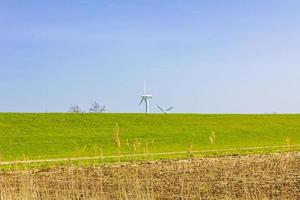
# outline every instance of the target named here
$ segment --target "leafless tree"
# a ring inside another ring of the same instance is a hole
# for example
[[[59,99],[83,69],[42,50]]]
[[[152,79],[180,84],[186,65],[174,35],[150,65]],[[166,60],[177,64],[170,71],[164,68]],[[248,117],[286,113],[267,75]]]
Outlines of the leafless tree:
[[[74,113],[81,113],[82,111],[80,107],[79,106],[75,104],[76,105],[71,105],[70,110],[69,108],[69,112]]]
[[[92,103],[92,107],[88,110],[91,112],[100,113],[102,113],[106,111],[106,106],[105,105],[101,105],[97,102],[96,101]]]

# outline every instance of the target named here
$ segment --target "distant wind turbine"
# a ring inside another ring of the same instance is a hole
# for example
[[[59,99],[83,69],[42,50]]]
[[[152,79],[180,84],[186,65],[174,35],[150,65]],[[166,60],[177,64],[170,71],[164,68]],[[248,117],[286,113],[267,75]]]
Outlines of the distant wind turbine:
[[[162,108],[159,106],[156,107],[160,110],[165,114],[168,114],[170,110],[171,110],[175,107],[171,107],[167,109],[166,110]]]
[[[145,103],[146,109],[146,113],[149,114],[150,112],[150,101],[149,101],[152,97],[152,95],[148,94],[146,94],[146,82],[144,82],[144,92],[142,96],[141,95],[141,100],[139,104],[140,106],[144,101]]]

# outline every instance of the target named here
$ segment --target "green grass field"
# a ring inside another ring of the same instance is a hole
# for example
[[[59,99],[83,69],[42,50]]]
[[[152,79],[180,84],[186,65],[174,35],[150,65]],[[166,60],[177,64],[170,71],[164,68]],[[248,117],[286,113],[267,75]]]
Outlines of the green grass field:
[[[120,128],[121,146],[121,154],[137,154],[146,151],[150,153],[165,152],[187,151],[189,145],[192,144],[194,150],[206,150],[235,148],[259,146],[286,145],[286,140],[288,137],[292,145],[300,145],[300,115],[207,115],[185,114],[171,114],[167,115],[157,114],[146,115],[142,114],[51,114],[24,114],[2,113],[0,116],[0,152],[2,161],[58,158],[92,156],[99,156],[102,151],[103,156],[116,155],[117,149],[113,140],[113,130],[117,122]],[[214,130],[216,137],[215,143],[212,145],[209,138],[211,135]],[[133,146],[135,143],[136,149]]]

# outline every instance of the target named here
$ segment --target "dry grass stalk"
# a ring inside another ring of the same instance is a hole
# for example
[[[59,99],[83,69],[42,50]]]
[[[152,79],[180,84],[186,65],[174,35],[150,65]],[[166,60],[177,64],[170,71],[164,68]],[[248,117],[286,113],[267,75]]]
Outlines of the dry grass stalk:
[[[102,163],[104,159],[103,151],[101,147],[100,147],[99,151],[100,149],[100,157]]]
[[[87,146],[85,144],[81,151],[83,154],[86,150]]]
[[[27,157],[23,152],[22,156],[22,160],[24,160],[25,161],[29,159]]]
[[[147,157],[149,154],[149,147],[148,143],[145,143],[144,152],[144,153]]]
[[[193,154],[192,156],[193,146],[193,145],[191,142],[188,146],[187,154],[189,159],[192,158]]]
[[[118,124],[117,122],[113,131],[113,138],[115,145],[117,148],[117,155],[119,156],[118,159],[120,162],[121,146],[120,133],[120,129]]]
[[[93,145],[93,152],[94,156],[97,156],[98,154],[98,149],[97,145]]]
[[[136,138],[135,139],[133,142],[132,147],[133,145],[133,150],[136,152],[139,147],[142,146],[142,143],[140,139]]]
[[[130,147],[130,144],[128,139],[126,139],[126,143],[125,143],[128,148]]]
[[[135,153],[137,150],[137,148],[136,143],[133,143],[133,149]]]
[[[214,144],[216,140],[216,136],[214,131],[213,130],[210,137],[209,137],[211,145],[212,144]]]

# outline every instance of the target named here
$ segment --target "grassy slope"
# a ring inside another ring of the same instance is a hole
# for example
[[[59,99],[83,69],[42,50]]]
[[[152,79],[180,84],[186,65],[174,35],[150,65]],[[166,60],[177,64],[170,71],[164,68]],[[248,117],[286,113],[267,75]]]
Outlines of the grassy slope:
[[[119,114],[12,114],[2,113],[0,116],[0,149],[2,160],[14,160],[23,159],[24,155],[27,159],[37,159],[71,157],[88,156],[100,155],[100,147],[105,155],[114,155],[116,151],[112,138],[112,131],[117,121],[121,129],[122,154],[135,153],[142,153],[147,142],[150,153],[152,152],[186,151],[188,144],[193,143],[193,150],[198,150],[232,148],[253,146],[282,145],[286,144],[286,138],[289,137],[292,144],[300,144],[300,115],[193,115],[189,114],[167,115]],[[142,144],[137,151],[133,151],[132,144],[135,139],[140,139]],[[210,144],[209,137],[212,131],[216,131],[216,144]],[[125,144],[128,139],[129,147]]]

